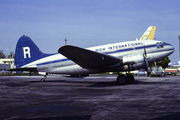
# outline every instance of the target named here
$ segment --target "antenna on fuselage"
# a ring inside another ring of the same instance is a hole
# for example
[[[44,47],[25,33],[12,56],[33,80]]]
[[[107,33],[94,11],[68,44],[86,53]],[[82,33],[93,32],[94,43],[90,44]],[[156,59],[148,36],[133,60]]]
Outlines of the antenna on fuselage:
[[[64,41],[65,41],[65,45],[67,45],[67,38],[65,38]]]

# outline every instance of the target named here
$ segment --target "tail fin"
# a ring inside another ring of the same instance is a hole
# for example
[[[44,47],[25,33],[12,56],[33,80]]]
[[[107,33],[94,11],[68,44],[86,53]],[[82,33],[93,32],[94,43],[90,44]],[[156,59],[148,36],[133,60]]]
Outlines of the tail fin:
[[[17,43],[15,53],[15,62],[16,68],[19,68],[29,63],[38,59],[42,58],[44,55],[35,44],[31,39],[30,37],[23,35],[24,36],[20,37]]]
[[[147,30],[145,32],[140,39],[141,40],[153,40],[154,39],[155,29],[156,31],[156,26],[149,26]]]

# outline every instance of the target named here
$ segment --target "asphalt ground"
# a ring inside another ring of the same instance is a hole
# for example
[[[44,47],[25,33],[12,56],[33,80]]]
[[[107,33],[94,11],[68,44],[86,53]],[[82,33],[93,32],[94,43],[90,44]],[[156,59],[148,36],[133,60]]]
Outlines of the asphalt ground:
[[[0,76],[0,120],[20,120],[24,119],[31,120],[144,120],[148,119],[153,120],[180,120],[180,76],[151,77],[139,76],[135,76],[135,80],[133,84],[123,85],[118,85],[116,82],[116,76],[98,75],[94,75],[87,77],[78,77],[74,78],[63,76],[56,75],[52,76],[48,76],[45,82],[40,82],[41,76]]]

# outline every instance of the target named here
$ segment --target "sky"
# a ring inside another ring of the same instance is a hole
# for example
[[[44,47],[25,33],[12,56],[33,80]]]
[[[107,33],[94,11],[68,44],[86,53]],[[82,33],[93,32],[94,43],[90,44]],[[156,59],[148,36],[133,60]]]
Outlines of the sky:
[[[0,0],[0,50],[3,50],[7,55],[11,51],[15,51],[16,44],[19,38],[23,35],[29,36],[41,50],[45,53],[57,53],[58,49],[65,44],[64,38],[67,38],[67,44],[73,45],[85,48],[95,46],[112,43],[130,41],[134,40],[138,37],[138,40],[149,26],[156,26],[156,32],[154,37],[159,40],[172,44],[175,48],[175,52],[171,55],[169,57],[172,63],[179,61],[179,42],[178,35],[180,35],[180,0]]]

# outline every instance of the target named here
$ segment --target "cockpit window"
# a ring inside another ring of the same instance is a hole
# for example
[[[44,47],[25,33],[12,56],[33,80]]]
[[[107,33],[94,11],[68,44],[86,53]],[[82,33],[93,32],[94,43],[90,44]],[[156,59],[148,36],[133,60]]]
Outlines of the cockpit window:
[[[156,44],[157,48],[163,48],[164,47],[164,43],[162,42],[157,42]]]

